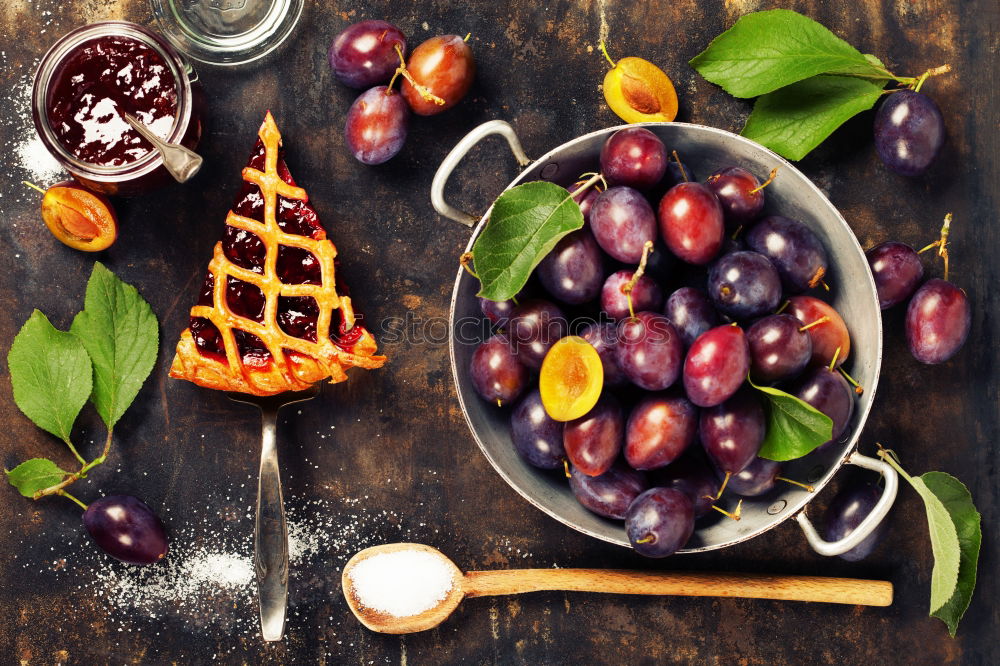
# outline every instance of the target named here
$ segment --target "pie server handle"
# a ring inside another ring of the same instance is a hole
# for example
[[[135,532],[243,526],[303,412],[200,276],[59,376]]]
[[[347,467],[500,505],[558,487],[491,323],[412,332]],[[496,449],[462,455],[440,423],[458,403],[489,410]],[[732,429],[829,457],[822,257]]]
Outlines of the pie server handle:
[[[277,409],[262,408],[262,446],[259,476],[255,531],[255,564],[262,635],[265,641],[277,641],[282,639],[286,620],[289,568],[288,537],[276,443]]]

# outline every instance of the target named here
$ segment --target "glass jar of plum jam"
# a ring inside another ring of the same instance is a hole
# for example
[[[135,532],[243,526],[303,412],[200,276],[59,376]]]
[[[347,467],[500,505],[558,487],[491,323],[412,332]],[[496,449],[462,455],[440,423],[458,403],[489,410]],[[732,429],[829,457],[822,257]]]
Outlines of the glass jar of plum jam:
[[[109,21],[91,24],[71,31],[54,44],[44,56],[35,75],[32,94],[33,119],[39,136],[50,152],[75,178],[93,190],[109,194],[127,195],[138,194],[172,181],[158,152],[126,122],[120,111],[128,112],[163,139],[195,149],[201,135],[202,92],[195,72],[163,38],[142,26],[127,22]]]

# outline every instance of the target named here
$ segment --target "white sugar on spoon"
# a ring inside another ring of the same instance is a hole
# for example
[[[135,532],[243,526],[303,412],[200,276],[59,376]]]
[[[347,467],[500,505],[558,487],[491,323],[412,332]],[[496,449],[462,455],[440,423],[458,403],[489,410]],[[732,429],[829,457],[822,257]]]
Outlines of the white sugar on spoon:
[[[461,572],[456,565],[438,550],[422,544],[398,543],[371,547],[357,553],[346,563],[342,576],[343,591],[348,604],[355,616],[368,628],[381,633],[402,634],[432,629],[445,620],[465,597],[493,596],[547,590],[581,591],[626,594],[737,597],[885,606],[892,603],[893,585],[887,581],[759,574],[676,573],[591,569],[534,569]]]
[[[436,555],[417,548],[410,548],[387,552],[382,552],[361,561],[351,568],[348,575],[353,593],[358,603],[365,608],[400,618],[413,616],[433,608],[443,601],[455,585],[454,569]]]

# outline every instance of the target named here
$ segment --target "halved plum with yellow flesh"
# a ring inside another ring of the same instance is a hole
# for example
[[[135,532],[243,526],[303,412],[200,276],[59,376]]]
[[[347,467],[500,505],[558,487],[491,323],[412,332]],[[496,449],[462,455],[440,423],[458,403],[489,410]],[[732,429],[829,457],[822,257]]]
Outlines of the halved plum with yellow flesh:
[[[66,181],[52,186],[45,191],[41,206],[42,218],[48,228],[57,239],[69,247],[83,251],[94,252],[106,249],[112,245],[117,238],[118,229],[117,218],[110,202],[105,196],[89,191],[73,181]]]

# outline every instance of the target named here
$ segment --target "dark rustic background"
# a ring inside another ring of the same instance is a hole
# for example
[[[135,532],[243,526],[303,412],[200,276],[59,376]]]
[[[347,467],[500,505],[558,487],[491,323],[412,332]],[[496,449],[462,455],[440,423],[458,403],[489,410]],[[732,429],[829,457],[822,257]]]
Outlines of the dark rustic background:
[[[998,663],[997,5],[995,1],[753,2],[312,2],[285,53],[243,73],[198,67],[208,97],[203,173],[186,185],[115,203],[121,220],[120,241],[97,257],[62,246],[42,227],[37,198],[19,182],[30,175],[10,153],[31,129],[17,95],[48,45],[69,29],[99,19],[151,21],[143,0],[8,2],[0,9],[0,145],[5,146],[1,206],[0,346],[4,349],[34,307],[66,328],[81,299],[95,257],[137,286],[161,319],[161,353],[152,377],[117,430],[111,462],[77,486],[86,501],[102,493],[132,492],[164,516],[173,535],[188,535],[194,522],[203,542],[222,524],[248,550],[258,444],[256,414],[222,395],[165,377],[177,339],[265,109],[271,108],[285,137],[290,168],[310,194],[341,252],[341,276],[372,323],[409,311],[425,319],[445,317],[458,256],[469,233],[437,216],[428,204],[432,172],[449,149],[468,130],[494,117],[510,121],[535,156],[571,138],[620,121],[607,109],[599,90],[606,66],[596,49],[604,15],[615,56],[638,55],[660,64],[674,80],[680,97],[679,119],[738,131],[750,108],[697,76],[685,63],[744,12],[789,6],[816,18],[861,49],[908,76],[948,62],[953,73],[930,81],[925,88],[943,108],[949,141],[936,165],[921,179],[896,177],[877,161],[871,142],[871,112],[852,120],[799,166],[820,185],[867,247],[891,238],[921,246],[934,239],[945,211],[953,211],[952,279],[966,289],[974,306],[972,332],[965,348],[951,363],[922,367],[907,355],[900,310],[885,313],[885,364],[861,449],[870,452],[876,440],[897,448],[908,470],[950,472],[965,481],[985,519],[979,587],[956,640],[927,615],[931,558],[921,503],[903,487],[881,547],[865,563],[851,564],[812,553],[790,522],[746,544],[715,553],[652,562],[583,536],[535,511],[495,474],[470,437],[452,391],[446,347],[427,343],[382,344],[391,362],[379,372],[357,373],[283,421],[286,494],[301,517],[310,511],[328,511],[326,549],[303,565],[293,581],[293,613],[284,643],[264,646],[255,635],[255,603],[249,595],[153,615],[113,605],[89,577],[119,571],[82,537],[78,509],[57,498],[35,504],[0,486],[0,661],[11,663]],[[469,600],[438,630],[403,638],[375,635],[353,621],[339,591],[339,564],[362,545],[406,538],[438,546],[464,568],[588,566],[887,577],[896,585],[896,603],[886,610],[764,601],[605,597],[542,592],[517,598]],[[414,118],[407,147],[390,164],[373,169],[357,164],[342,145],[343,118],[356,93],[334,83],[326,65],[326,46],[348,22],[382,17],[402,27],[413,46],[432,34],[469,32],[480,70],[470,96],[456,109],[430,119]],[[516,172],[497,138],[473,151],[449,190],[456,204],[481,211]],[[8,467],[37,454],[69,460],[60,444],[37,429],[14,406],[5,362],[0,362],[0,462]],[[78,441],[104,438],[85,415]]]

